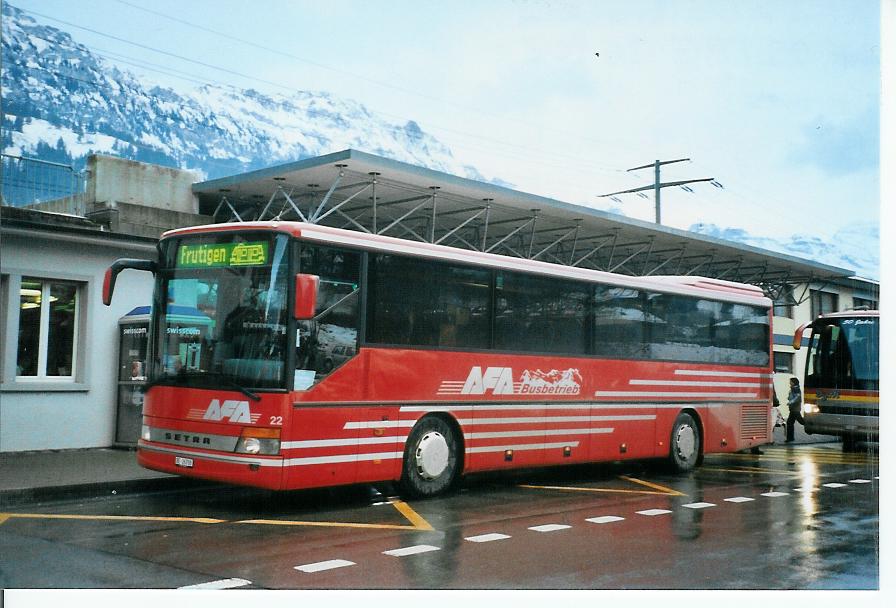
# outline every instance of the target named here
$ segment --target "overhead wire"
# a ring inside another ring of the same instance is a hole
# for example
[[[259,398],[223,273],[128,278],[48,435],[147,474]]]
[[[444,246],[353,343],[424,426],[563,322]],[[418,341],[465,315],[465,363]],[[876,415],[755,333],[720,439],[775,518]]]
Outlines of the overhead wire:
[[[544,167],[568,169],[571,163],[577,165],[580,171],[590,172],[597,171],[625,175],[630,181],[641,180],[621,169],[601,166],[579,156],[566,155],[553,151],[548,153],[479,134],[469,133],[441,125],[428,123],[428,129],[503,147],[503,151],[497,152],[492,148],[477,147],[473,144],[454,141],[452,147],[488,153],[508,159]],[[115,0],[121,4],[148,13],[267,52],[273,53],[323,69],[328,70],[380,86],[415,95],[489,117],[524,125],[534,129],[529,123],[504,116],[498,116],[478,108],[467,106],[349,71],[320,63],[271,47],[248,40],[122,0]],[[166,56],[293,93],[298,91],[293,87],[195,59],[129,40],[91,28],[53,17],[36,11],[22,9],[33,15]],[[112,55],[115,61],[200,84],[216,84],[231,88],[230,84],[195,75],[167,66],[163,68],[157,64],[137,59],[107,51],[107,55]],[[780,213],[780,208],[773,208],[750,199],[750,203]],[[606,143],[584,136],[579,133],[573,135],[581,140],[599,143]],[[380,115],[401,120],[407,117],[376,111]],[[543,131],[566,135],[564,130],[539,128]],[[549,156],[564,164],[545,161]],[[727,193],[737,197],[741,196],[729,189]],[[316,111],[307,107],[306,112],[313,115]],[[578,184],[582,189],[592,185]],[[517,155],[509,150],[517,150]],[[594,205],[594,201],[589,201],[589,205]],[[781,205],[786,209],[790,206]]]
[[[255,42],[241,38],[232,34],[213,29],[163,12],[157,11],[122,0],[115,0],[120,4],[182,24],[226,39],[302,62],[319,68],[355,78],[376,85],[441,103],[493,119],[520,124],[532,129],[545,130],[542,126],[533,125],[528,122],[463,104],[380,80],[340,68],[335,67],[318,62],[278,49],[259,44]],[[580,133],[573,132],[553,130],[569,136],[582,137]],[[606,144],[607,142],[586,136],[585,140],[594,143]]]
[[[291,93],[298,92],[295,88],[219,66],[214,65],[140,43],[135,42],[92,28],[76,24],[35,11],[22,9],[31,14],[105,37],[146,50],[216,70],[242,78],[273,86]],[[522,146],[472,133],[467,133],[436,124],[430,124],[431,129],[438,131],[463,134],[469,137],[524,150],[529,149]],[[578,157],[568,157],[569,162],[582,163],[583,169],[590,170],[598,169],[610,172],[621,172],[617,169],[604,167],[593,163],[585,161]],[[399,116],[377,110],[376,113],[399,120],[407,120],[406,116]],[[173,19],[177,21],[183,20]]]

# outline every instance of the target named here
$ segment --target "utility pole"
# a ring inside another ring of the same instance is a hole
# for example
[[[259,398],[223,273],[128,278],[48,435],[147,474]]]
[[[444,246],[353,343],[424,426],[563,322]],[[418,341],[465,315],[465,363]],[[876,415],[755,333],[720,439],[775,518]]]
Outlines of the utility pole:
[[[653,189],[655,196],[655,215],[657,224],[661,224],[660,190],[665,187],[678,186],[690,183],[711,181],[715,178],[705,178],[663,183],[660,182],[660,166],[668,164],[689,161],[690,157],[681,159],[663,161],[657,160],[653,163],[626,170],[633,171],[653,167],[655,174],[655,181],[653,185],[647,186],[601,195],[598,197],[611,197],[619,194],[634,193]]]

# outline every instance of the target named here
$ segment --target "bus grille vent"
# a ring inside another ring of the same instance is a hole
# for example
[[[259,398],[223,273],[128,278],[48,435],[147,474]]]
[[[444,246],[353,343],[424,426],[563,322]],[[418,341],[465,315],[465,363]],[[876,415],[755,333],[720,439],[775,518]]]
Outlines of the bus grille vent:
[[[758,439],[768,439],[769,413],[769,407],[765,404],[757,404],[755,405],[743,405],[741,411],[741,439],[750,439],[754,437]]]

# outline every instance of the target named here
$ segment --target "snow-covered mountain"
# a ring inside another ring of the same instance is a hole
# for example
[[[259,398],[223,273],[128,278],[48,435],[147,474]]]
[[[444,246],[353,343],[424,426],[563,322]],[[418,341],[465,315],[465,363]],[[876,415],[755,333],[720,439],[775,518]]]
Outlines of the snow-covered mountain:
[[[693,232],[725,240],[738,242],[768,250],[775,251],[826,264],[855,270],[858,277],[880,279],[880,224],[869,222],[851,224],[836,232],[831,239],[825,240],[818,237],[794,234],[787,240],[753,235],[742,229],[720,227],[713,224],[694,224],[688,229]]]
[[[458,161],[446,146],[422,130],[412,119],[401,125],[382,119],[357,102],[336,98],[328,94],[299,91],[291,95],[270,96],[256,91],[208,84],[187,92],[143,85],[131,73],[117,69],[59,29],[42,25],[6,1],[2,8],[2,40],[3,152],[78,165],[92,152],[112,154],[136,160],[200,171],[205,177],[213,178],[351,148],[474,179],[486,180],[477,170]]]
[[[454,157],[450,149],[410,120],[398,125],[372,113],[360,103],[319,92],[298,91],[291,95],[270,95],[226,86],[206,85],[185,92],[147,85],[98,56],[59,29],[40,24],[8,2],[2,2],[2,152],[81,166],[89,153],[106,153],[135,160],[199,171],[206,178],[219,177],[351,148],[473,179],[513,187],[499,178],[486,179],[477,169]],[[854,270],[862,277],[879,279],[879,225],[871,224],[850,225],[829,241],[797,235],[786,241],[750,234],[743,230],[696,223],[689,230]]]

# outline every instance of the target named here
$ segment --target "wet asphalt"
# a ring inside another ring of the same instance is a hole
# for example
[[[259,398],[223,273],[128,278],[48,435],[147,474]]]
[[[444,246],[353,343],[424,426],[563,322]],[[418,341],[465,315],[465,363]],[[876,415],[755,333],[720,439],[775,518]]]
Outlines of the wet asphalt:
[[[8,588],[425,589],[878,589],[880,584],[879,473],[877,452],[843,453],[837,444],[792,447],[768,446],[763,454],[708,455],[702,467],[688,476],[673,475],[656,463],[618,463],[477,476],[465,480],[453,494],[426,501],[401,500],[388,485],[284,493],[216,486],[73,501],[19,505],[0,516],[0,587]]]

